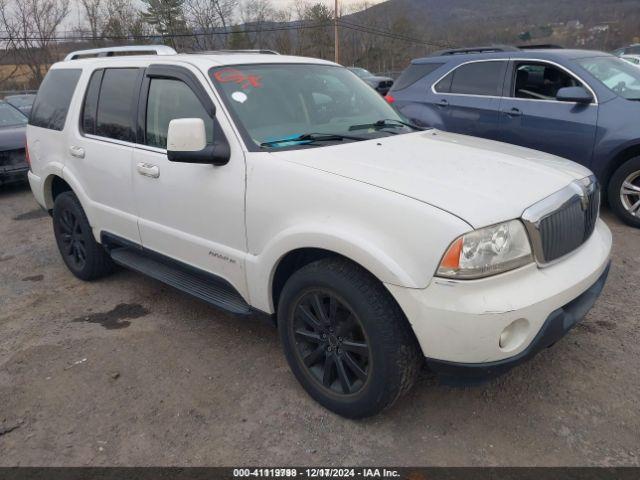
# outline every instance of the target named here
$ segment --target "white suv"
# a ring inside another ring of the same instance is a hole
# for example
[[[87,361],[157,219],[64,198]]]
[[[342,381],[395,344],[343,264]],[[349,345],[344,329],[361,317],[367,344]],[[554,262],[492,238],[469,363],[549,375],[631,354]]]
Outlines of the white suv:
[[[66,265],[77,278],[92,280],[108,274],[115,263],[148,275],[240,316],[257,311],[274,314],[289,367],[309,394],[328,409],[350,418],[371,415],[392,404],[412,384],[422,363],[448,381],[484,379],[505,371],[558,340],[590,309],[603,287],[608,271],[612,234],[599,217],[599,189],[589,170],[572,162],[531,150],[412,126],[360,79],[341,66],[317,59],[254,53],[177,54],[167,47],[144,47],[78,52],[52,67],[39,90],[28,129],[29,179],[35,199],[52,214],[56,241]]]

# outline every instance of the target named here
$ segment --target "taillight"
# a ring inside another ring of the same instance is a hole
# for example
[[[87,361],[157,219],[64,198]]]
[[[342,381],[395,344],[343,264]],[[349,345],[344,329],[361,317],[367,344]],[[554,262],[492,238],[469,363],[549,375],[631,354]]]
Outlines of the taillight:
[[[390,94],[387,94],[384,98],[389,104],[393,104],[395,102],[395,98]]]
[[[30,171],[31,169],[31,164],[29,152],[28,146],[29,145],[25,144],[25,160],[28,165],[29,169]]]

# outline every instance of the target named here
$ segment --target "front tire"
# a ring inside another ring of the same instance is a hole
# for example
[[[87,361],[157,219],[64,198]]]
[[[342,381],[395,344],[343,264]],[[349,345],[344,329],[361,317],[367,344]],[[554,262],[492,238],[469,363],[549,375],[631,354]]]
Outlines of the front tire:
[[[326,408],[340,415],[351,418],[360,418],[373,415],[389,407],[412,386],[420,369],[422,358],[419,346],[401,309],[381,283],[362,268],[342,258],[328,258],[311,263],[294,273],[283,287],[278,306],[278,328],[285,355],[292,371],[308,394]]]
[[[630,225],[640,229],[640,157],[634,157],[626,162],[616,170],[609,183],[608,192],[608,197],[609,205],[619,218]]]
[[[53,210],[53,221],[54,233],[60,254],[69,270],[77,277],[86,281],[93,280],[107,275],[112,272],[114,265],[109,255],[100,244],[95,241],[90,224],[80,203],[73,192],[64,192],[56,197]]]

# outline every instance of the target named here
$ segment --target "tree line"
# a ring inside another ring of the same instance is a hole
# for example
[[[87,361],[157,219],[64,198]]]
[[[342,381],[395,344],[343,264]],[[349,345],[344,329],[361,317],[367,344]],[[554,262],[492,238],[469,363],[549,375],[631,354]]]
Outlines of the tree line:
[[[130,44],[164,43],[180,51],[201,51],[221,49],[270,49],[285,54],[301,55],[334,60],[333,10],[324,3],[315,3],[311,0],[294,0],[287,8],[278,8],[269,0],[145,0],[141,3],[135,0],[78,0],[79,23],[72,27],[72,12],[69,0],[0,0],[0,37],[3,47],[0,51],[0,90],[5,90],[19,82],[13,81],[21,68],[24,83],[24,69],[28,72],[28,86],[37,87],[42,80],[48,67],[71,50]],[[353,13],[365,11],[370,5],[364,0],[340,11],[340,62],[346,65],[359,65],[376,71],[402,69],[412,56],[423,54],[435,48],[423,39],[423,35],[402,12],[382,18],[363,18],[358,25],[348,20]]]
[[[37,88],[50,65],[72,50],[117,45],[163,43],[181,51],[201,51],[221,49],[270,49],[280,53],[334,59],[333,0],[293,0],[285,7],[279,7],[271,0],[74,0],[73,10],[68,0],[0,0],[0,91],[15,88]],[[451,8],[436,8],[441,2],[421,0],[391,1],[373,6],[369,0],[362,0],[344,7],[339,13],[340,64],[351,66],[361,66],[378,73],[399,72],[413,59],[443,48],[484,44],[557,43],[569,47],[609,50],[632,41],[638,41],[640,16],[636,0],[572,0],[558,4],[553,0],[540,0],[539,4],[513,0],[485,0],[483,12],[463,9],[461,0],[448,0]],[[579,13],[584,24],[579,28],[570,27],[570,19]]]

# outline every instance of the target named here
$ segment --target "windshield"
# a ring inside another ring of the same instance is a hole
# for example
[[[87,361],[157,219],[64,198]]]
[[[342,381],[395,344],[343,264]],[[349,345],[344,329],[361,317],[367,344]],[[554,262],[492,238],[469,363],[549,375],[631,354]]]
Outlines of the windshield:
[[[586,58],[577,60],[579,64],[593,75],[597,79],[608,88],[617,94],[629,100],[640,100],[640,69],[628,62],[619,58],[613,57],[597,57],[593,58]]]
[[[15,96],[6,97],[6,101],[17,107],[21,107],[30,106],[34,103],[35,95],[13,95]]]
[[[27,124],[27,117],[15,108],[4,102],[0,103],[0,127],[16,126],[23,125]]]
[[[229,67],[215,67],[210,70],[210,75],[235,121],[241,129],[250,149],[296,147],[325,145],[329,142],[347,142],[413,131],[402,123],[404,119],[374,90],[359,80],[346,69],[339,66],[307,64],[254,64]],[[298,137],[306,136],[304,140]]]
[[[357,67],[353,67],[348,69],[358,76],[362,78],[371,77],[373,76],[373,74],[367,70],[363,68]]]

